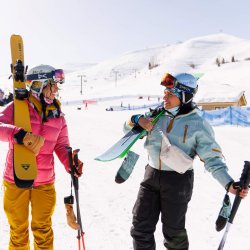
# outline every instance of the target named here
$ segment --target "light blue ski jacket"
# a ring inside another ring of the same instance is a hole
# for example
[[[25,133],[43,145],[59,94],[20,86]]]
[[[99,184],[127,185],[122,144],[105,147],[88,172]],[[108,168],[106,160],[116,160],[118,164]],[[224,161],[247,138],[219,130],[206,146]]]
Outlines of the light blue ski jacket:
[[[144,146],[148,153],[148,163],[150,166],[159,170],[174,171],[163,163],[160,158],[162,142],[162,135],[164,130],[168,130],[167,136],[171,144],[177,146],[192,158],[198,155],[201,161],[203,161],[206,170],[212,173],[213,177],[218,180],[220,184],[224,187],[233,180],[228,173],[228,169],[224,161],[224,158],[222,154],[221,149],[217,142],[215,141],[214,134],[212,127],[198,114],[196,109],[187,114],[177,116],[174,119],[166,113],[161,117],[155,125],[152,131],[148,132]],[[126,122],[124,126],[124,131],[127,131],[132,128]],[[145,117],[147,117],[146,113]]]

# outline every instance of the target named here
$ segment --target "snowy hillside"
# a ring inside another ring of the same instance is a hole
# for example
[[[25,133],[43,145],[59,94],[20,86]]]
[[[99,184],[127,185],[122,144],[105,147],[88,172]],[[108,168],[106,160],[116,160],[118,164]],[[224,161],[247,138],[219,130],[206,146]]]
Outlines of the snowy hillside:
[[[244,90],[247,99],[250,103],[250,83],[249,85],[250,73],[249,69],[250,63],[250,41],[241,39],[227,34],[220,33],[192,39],[175,44],[143,49],[126,53],[116,58],[96,64],[69,64],[65,63],[66,81],[61,94],[62,100],[70,102],[72,98],[79,100],[106,96],[110,96],[110,90],[112,90],[112,94],[119,96],[133,94],[142,95],[162,95],[162,88],[159,84],[163,74],[166,72],[175,73],[181,72],[200,73],[205,73],[199,82],[199,91],[196,97],[196,101],[204,101],[204,97],[208,97],[211,101],[219,98],[236,97]],[[1,88],[8,92],[11,88],[11,80],[7,80],[7,75],[0,77]],[[220,62],[226,61],[218,67],[216,63],[216,59]],[[135,92],[135,84],[140,91]],[[236,62],[231,62],[233,57]],[[151,64],[151,70],[149,70],[149,64]],[[82,87],[82,95],[79,93]],[[40,62],[45,64],[50,62]],[[67,94],[71,92],[70,96]]]
[[[66,74],[74,72],[79,70],[83,70],[85,69],[93,66],[97,64],[95,63],[66,63],[63,65],[59,67],[62,68],[63,68]]]
[[[162,95],[162,89],[159,85],[162,75],[166,72],[176,73],[181,72],[188,72],[192,73],[201,72],[205,74],[199,81],[200,86],[196,101],[202,100],[204,94],[209,90],[211,93],[210,99],[216,93],[217,97],[226,97],[224,92],[218,92],[219,86],[229,86],[228,91],[230,96],[236,91],[237,96],[239,92],[244,91],[247,98],[250,102],[250,84],[248,83],[250,78],[250,73],[249,69],[250,63],[249,59],[250,55],[250,41],[245,40],[224,34],[217,34],[208,36],[195,38],[178,44],[162,46],[157,48],[145,49],[124,54],[118,58],[103,62],[87,69],[71,73],[67,75],[67,82],[65,87],[71,89],[79,99],[80,81],[79,75],[84,75],[83,90],[83,98],[87,98],[97,96],[110,96],[110,88],[115,95],[134,94],[134,85],[139,86],[139,94],[155,94]],[[224,59],[226,63],[219,66],[215,63],[217,58],[220,62]],[[156,66],[149,70],[149,63]],[[78,85],[78,88],[71,88],[72,85]],[[232,63],[232,56],[236,62]],[[63,96],[64,100],[68,96]]]

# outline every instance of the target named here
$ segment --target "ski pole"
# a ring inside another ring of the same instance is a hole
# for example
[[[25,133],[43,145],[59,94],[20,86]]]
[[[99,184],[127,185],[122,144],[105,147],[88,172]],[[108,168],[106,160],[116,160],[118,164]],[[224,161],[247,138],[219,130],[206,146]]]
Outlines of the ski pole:
[[[228,233],[230,228],[233,223],[234,218],[236,214],[242,199],[239,195],[240,191],[243,189],[248,188],[250,181],[250,162],[246,161],[245,162],[242,174],[241,175],[240,180],[237,184],[237,191],[232,208],[228,222],[223,236],[219,246],[218,249],[219,250],[223,250],[226,240]]]
[[[78,177],[74,176],[76,184],[75,193],[76,198],[77,214],[77,221],[80,226],[80,229],[78,231],[78,236],[79,242],[81,237],[82,241],[83,250],[85,250],[84,236],[84,232],[82,226],[81,215],[80,211],[79,198],[79,186]],[[76,153],[74,155],[74,163],[77,169],[78,165],[78,155],[79,149],[73,151]],[[80,246],[80,242],[79,243]]]
[[[75,150],[74,151],[74,160],[72,157],[72,149],[71,147],[67,147],[68,153],[69,162],[70,166],[70,170],[71,178],[73,185],[75,193],[76,204],[77,214],[77,222],[79,226],[77,238],[78,240],[78,249],[81,250],[81,244],[83,248],[83,250],[85,250],[84,233],[82,226],[81,215],[80,211],[79,198],[79,184],[78,177],[74,175],[77,171],[78,163],[78,155],[79,149]]]

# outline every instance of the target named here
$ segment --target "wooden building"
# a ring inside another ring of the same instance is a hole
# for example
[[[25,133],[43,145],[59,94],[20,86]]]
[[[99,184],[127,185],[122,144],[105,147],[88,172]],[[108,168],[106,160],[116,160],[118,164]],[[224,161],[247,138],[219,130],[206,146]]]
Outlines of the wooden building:
[[[202,99],[197,101],[196,104],[203,110],[212,110],[229,107],[230,106],[245,106],[247,105],[247,101],[243,91],[233,96],[235,97],[221,97],[223,98],[218,97],[211,99],[202,98]]]

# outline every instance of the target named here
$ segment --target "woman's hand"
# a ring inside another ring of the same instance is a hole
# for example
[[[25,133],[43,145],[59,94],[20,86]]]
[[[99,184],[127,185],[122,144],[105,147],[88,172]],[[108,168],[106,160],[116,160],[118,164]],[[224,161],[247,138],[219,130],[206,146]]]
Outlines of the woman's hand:
[[[239,195],[241,198],[245,198],[248,194],[249,188],[244,188],[246,189],[242,189],[239,193]],[[238,189],[234,188],[234,183],[232,183],[229,188],[228,191],[233,194],[236,194]]]
[[[139,125],[144,129],[149,132],[150,131],[152,130],[154,126],[151,121],[152,121],[152,119],[148,119],[144,117],[141,117],[138,122]]]

